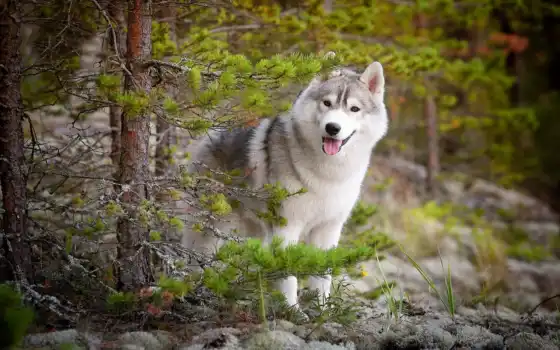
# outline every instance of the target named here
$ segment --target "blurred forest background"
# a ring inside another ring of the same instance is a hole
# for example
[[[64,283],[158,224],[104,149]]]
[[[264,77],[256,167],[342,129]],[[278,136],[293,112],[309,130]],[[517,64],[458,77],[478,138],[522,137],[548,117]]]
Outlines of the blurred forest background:
[[[340,65],[361,70],[375,59],[383,64],[387,84],[386,101],[390,118],[390,132],[374,152],[371,173],[346,235],[352,238],[353,226],[373,227],[395,240],[418,260],[438,273],[438,252],[448,257],[462,297],[472,303],[505,298],[513,305],[525,308],[559,292],[560,233],[556,213],[560,208],[560,7],[553,0],[364,0],[315,0],[309,1],[275,0],[1,0],[0,5],[0,163],[2,182],[2,212],[0,279],[18,282],[21,292],[42,308],[47,316],[75,320],[86,299],[105,302],[107,291],[115,295],[152,285],[160,269],[169,277],[179,268],[175,260],[190,254],[177,248],[176,233],[187,225],[212,231],[201,218],[228,210],[229,203],[211,183],[195,182],[206,196],[198,205],[205,215],[187,218],[177,213],[182,191],[192,189],[195,180],[180,167],[188,160],[188,145],[211,128],[254,124],[257,120],[288,110],[296,95],[313,76]],[[389,277],[402,280],[405,289],[423,288],[406,284],[415,277],[399,275],[397,267],[410,263],[397,251],[389,252]],[[362,293],[372,292],[378,281],[371,280],[360,287]],[[74,292],[64,303],[44,296],[67,295],[69,289]],[[368,276],[376,274],[377,264],[370,263]],[[324,56],[329,50],[336,53],[335,58]]]

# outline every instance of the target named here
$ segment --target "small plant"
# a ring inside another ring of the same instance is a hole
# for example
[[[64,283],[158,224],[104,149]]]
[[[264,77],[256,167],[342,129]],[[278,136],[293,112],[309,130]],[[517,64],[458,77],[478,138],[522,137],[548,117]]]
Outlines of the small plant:
[[[395,282],[390,283],[387,279],[381,267],[381,263],[378,256],[376,256],[378,268],[382,275],[383,281],[378,281],[380,284],[381,291],[385,298],[389,311],[388,316],[389,318],[393,317],[398,320],[403,310],[404,301],[402,297],[398,299],[394,297],[393,291],[396,286]],[[402,295],[402,289],[401,292]]]
[[[283,247],[281,238],[275,236],[270,245],[264,246],[259,239],[250,239],[243,243],[229,242],[219,249],[216,256],[218,263],[215,267],[204,269],[204,285],[221,297],[238,300],[246,298],[257,301],[259,306],[258,312],[262,322],[266,319],[265,293],[270,282],[293,275],[299,278],[304,278],[311,275],[319,276],[329,274],[336,277],[343,272],[353,268],[359,263],[373,258],[377,253],[376,246],[338,247],[325,250],[303,243],[293,244]]]
[[[444,279],[445,289],[443,293],[440,292],[436,286],[434,281],[420,265],[409,255],[401,249],[416,270],[420,273],[423,278],[427,283],[432,291],[436,294],[452,318],[454,317],[456,312],[456,302],[453,290],[452,282],[451,278],[450,267],[448,266],[446,275]],[[440,260],[443,268],[443,261],[440,254]]]
[[[20,344],[28,328],[33,320],[34,316],[32,309],[23,305],[21,296],[11,285],[5,284],[0,284],[0,349],[11,349]]]

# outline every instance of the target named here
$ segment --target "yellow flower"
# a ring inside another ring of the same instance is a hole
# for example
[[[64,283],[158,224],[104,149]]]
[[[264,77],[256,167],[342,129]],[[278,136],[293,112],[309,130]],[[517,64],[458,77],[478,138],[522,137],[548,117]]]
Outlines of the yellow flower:
[[[364,265],[363,264],[359,267],[361,268],[361,272],[360,270],[362,278],[368,276],[368,274],[366,270],[365,269]]]

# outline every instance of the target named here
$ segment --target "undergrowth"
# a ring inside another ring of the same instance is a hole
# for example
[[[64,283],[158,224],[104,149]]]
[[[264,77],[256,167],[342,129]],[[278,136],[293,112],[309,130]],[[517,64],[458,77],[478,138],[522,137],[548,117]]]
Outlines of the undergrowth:
[[[33,319],[34,315],[32,309],[23,304],[22,297],[18,291],[14,289],[12,285],[6,284],[0,284],[0,349],[11,349],[20,344]]]

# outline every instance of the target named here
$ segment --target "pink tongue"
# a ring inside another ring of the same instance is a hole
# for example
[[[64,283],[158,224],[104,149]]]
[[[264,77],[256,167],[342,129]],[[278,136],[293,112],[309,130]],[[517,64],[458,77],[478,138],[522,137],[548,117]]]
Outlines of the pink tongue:
[[[323,143],[323,148],[325,152],[329,155],[334,155],[338,153],[342,144],[342,140],[338,140],[330,138],[324,138]]]

